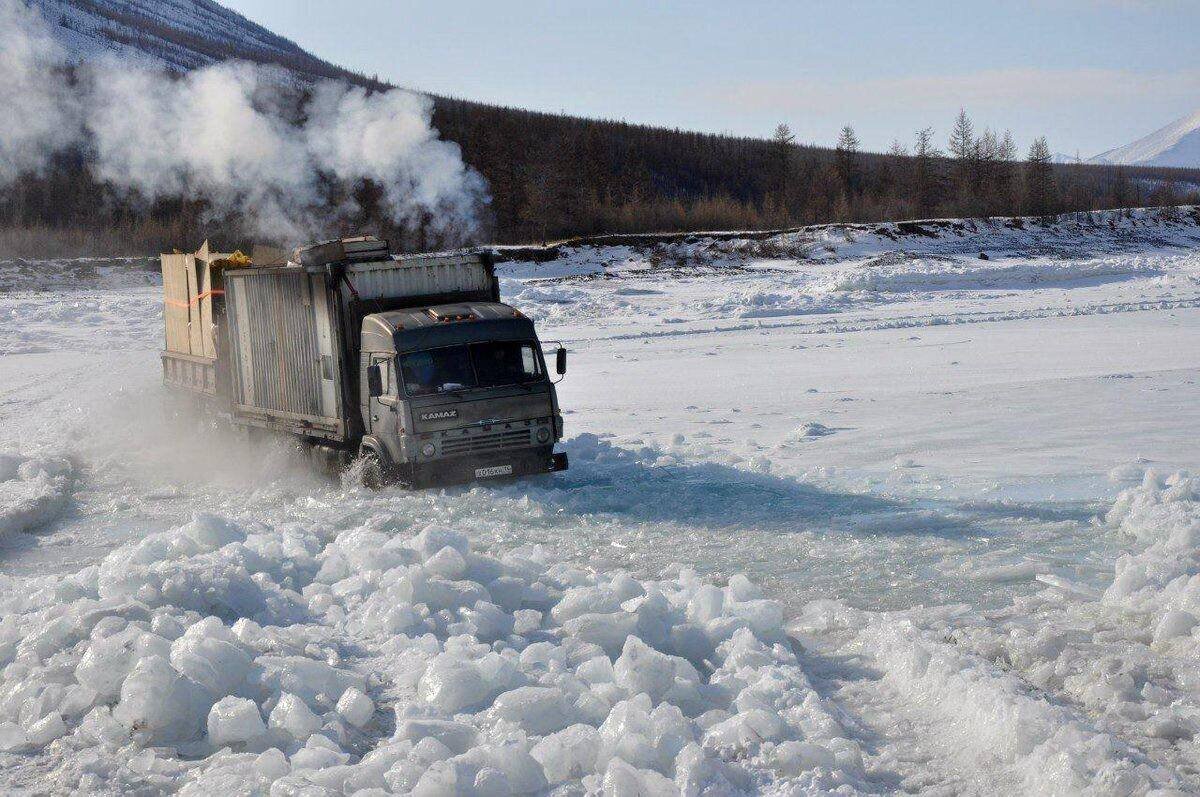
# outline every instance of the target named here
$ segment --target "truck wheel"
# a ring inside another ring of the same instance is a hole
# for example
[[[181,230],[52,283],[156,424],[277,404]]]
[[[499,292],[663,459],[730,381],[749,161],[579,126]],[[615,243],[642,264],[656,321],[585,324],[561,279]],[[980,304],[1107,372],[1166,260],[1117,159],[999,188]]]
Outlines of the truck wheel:
[[[379,490],[384,486],[386,481],[384,467],[378,454],[370,450],[365,450],[362,455],[361,480],[364,487],[371,490]]]

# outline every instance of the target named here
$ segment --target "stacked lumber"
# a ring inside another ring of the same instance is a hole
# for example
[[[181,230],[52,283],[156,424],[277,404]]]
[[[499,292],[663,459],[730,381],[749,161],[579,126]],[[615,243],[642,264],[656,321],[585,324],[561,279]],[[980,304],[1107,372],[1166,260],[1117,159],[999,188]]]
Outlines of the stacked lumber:
[[[196,253],[174,253],[161,255],[164,297],[165,347],[168,352],[212,359],[217,358],[217,342],[216,327],[224,291],[222,277],[223,269],[231,267],[244,267],[250,265],[250,260],[240,253],[212,253],[207,240]]]

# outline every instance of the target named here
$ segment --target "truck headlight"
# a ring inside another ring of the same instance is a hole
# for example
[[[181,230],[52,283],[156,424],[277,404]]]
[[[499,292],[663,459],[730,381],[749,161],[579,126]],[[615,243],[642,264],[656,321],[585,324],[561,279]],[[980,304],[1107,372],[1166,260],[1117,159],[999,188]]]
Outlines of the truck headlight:
[[[436,446],[432,443],[425,443],[422,447],[421,451],[424,456],[428,458],[433,457],[436,453]]]
[[[544,444],[550,441],[551,437],[551,433],[548,427],[542,427],[538,428],[536,435],[538,442]]]

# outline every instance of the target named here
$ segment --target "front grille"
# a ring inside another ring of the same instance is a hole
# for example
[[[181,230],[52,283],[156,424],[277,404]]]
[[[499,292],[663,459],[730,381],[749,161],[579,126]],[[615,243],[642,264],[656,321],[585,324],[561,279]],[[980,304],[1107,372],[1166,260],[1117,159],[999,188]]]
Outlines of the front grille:
[[[443,456],[489,452],[513,448],[524,448],[532,445],[532,428],[520,428],[458,437],[454,436],[443,437],[441,441],[441,449]]]

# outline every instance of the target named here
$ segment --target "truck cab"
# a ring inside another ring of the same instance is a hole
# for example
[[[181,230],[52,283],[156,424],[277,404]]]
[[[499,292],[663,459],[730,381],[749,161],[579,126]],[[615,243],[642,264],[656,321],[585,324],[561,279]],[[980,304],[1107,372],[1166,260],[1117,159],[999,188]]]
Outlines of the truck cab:
[[[554,444],[562,438],[563,424],[554,384],[532,321],[508,305],[497,302],[468,301],[375,313],[362,318],[360,359],[363,449],[383,477],[418,486],[560,471],[567,467],[566,454],[554,454]],[[553,362],[557,376],[566,372],[565,350],[559,348]]]

